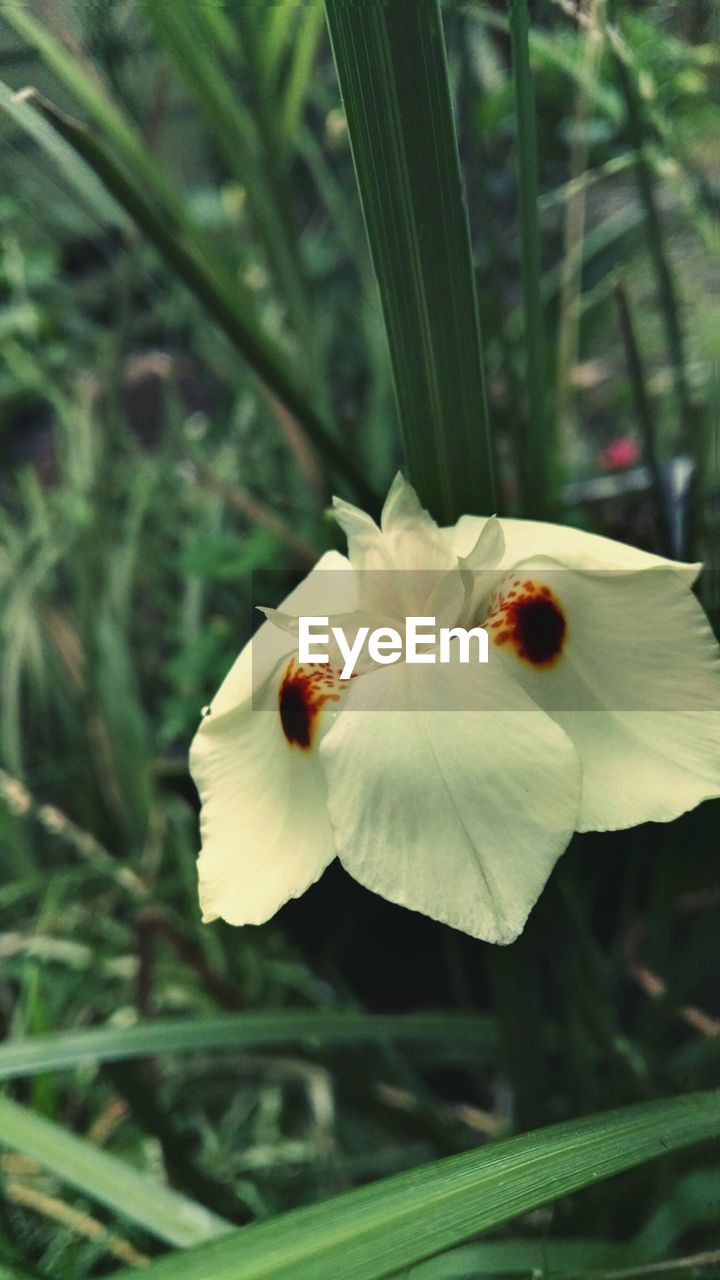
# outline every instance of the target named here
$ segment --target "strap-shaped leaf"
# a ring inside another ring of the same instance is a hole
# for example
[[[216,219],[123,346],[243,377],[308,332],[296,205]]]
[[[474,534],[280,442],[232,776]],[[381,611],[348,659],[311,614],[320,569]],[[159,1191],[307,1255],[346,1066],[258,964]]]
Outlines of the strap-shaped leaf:
[[[260,326],[237,282],[227,277],[188,222],[181,206],[157,206],[99,137],[82,122],[69,116],[31,88],[21,95],[23,103],[32,105],[94,173],[123,210],[133,219],[173,270],[213,318],[233,345],[304,428],[326,469],[334,468],[338,475],[345,476],[359,497],[371,504],[375,495],[357,470],[351,454],[342,447],[322,413],[308,397],[300,379],[275,341]]]
[[[99,1062],[124,1061],[149,1055],[176,1054],[216,1050],[255,1051],[275,1046],[302,1045],[312,1049],[363,1044],[452,1045],[456,1060],[464,1046],[475,1061],[492,1059],[498,1050],[497,1036],[492,1022],[474,1015],[450,1014],[367,1015],[353,1012],[324,1013],[282,1010],[215,1017],[167,1019],[144,1022],[128,1028],[105,1028],[54,1033],[0,1045],[0,1081]]]
[[[29,1156],[62,1180],[167,1243],[182,1247],[206,1240],[232,1229],[227,1222],[196,1202],[131,1167],[115,1157],[8,1099],[0,1098],[0,1145]]]
[[[369,240],[387,328],[401,429],[410,475],[421,499],[439,521],[451,522],[464,512],[495,511],[490,435],[485,396],[481,341],[468,224],[454,125],[441,18],[437,0],[326,0],[326,10]]]
[[[640,1105],[547,1128],[436,1162],[313,1206],[246,1227],[208,1245],[152,1263],[145,1273],[149,1280],[305,1280],[378,1280],[564,1195],[696,1141],[715,1137],[720,1131],[720,1096],[702,1093]]]

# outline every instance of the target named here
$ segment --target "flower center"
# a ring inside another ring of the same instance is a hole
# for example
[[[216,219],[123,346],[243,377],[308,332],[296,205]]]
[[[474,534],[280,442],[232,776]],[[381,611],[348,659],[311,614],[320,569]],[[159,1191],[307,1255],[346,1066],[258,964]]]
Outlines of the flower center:
[[[279,692],[279,711],[282,728],[288,743],[303,750],[308,750],[312,747],[322,708],[327,702],[336,702],[340,700],[334,673],[329,664],[315,664],[300,667],[292,657],[286,670]]]
[[[567,623],[561,603],[549,586],[531,581],[514,580],[508,593],[497,598],[493,603],[487,625],[492,639],[496,645],[511,645],[518,657],[536,667],[548,668],[554,664],[562,653],[567,634]]]

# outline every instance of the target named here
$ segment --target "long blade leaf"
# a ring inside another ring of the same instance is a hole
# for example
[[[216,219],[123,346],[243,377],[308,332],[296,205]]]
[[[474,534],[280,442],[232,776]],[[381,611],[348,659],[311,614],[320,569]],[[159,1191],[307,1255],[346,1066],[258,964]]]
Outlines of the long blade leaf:
[[[474,1015],[415,1014],[395,1016],[369,1016],[352,1012],[326,1013],[282,1011],[276,1012],[151,1021],[122,1029],[95,1029],[38,1036],[0,1046],[0,1081],[93,1063],[127,1060],[150,1055],[179,1054],[225,1049],[243,1051],[279,1046],[298,1045],[314,1048],[391,1042],[395,1044],[435,1046],[453,1044],[456,1056],[461,1045],[476,1059],[490,1060],[497,1051],[497,1036],[491,1023]]]
[[[236,279],[211,260],[210,247],[188,217],[173,188],[144,142],[141,132],[110,93],[94,67],[68,47],[25,7],[12,5],[2,8],[2,19],[34,48],[41,59],[83,108],[99,131],[97,135],[43,101],[47,120],[83,158],[123,208],[129,212],[227,335],[231,342],[303,428],[327,468],[347,479],[358,498],[372,507],[375,496],[349,455],[336,440],[331,423],[312,401],[302,379],[266,335],[255,315],[255,307]],[[142,222],[140,201],[150,217]],[[177,241],[178,253],[172,257],[173,240]],[[190,248],[194,262],[182,250]]]
[[[261,153],[256,122],[237,94],[211,38],[214,33],[212,14],[205,7],[183,0],[167,5],[164,0],[144,0],[144,10],[161,42],[168,48],[212,127],[213,137],[224,156],[229,170],[246,191],[256,230],[262,240],[303,343],[307,344],[311,327],[297,247],[272,184],[270,167]]]
[[[48,27],[34,16],[28,7],[21,5],[3,5],[1,18],[35,50],[39,57],[73,96],[112,143],[113,149],[131,171],[139,175],[147,191],[152,192],[155,198],[164,202],[172,199],[172,191],[156,161],[145,145],[141,132],[106,89],[93,63],[89,60],[83,60],[58,39]]]
[[[0,81],[0,109],[17,128],[29,136],[47,156],[72,189],[75,197],[88,211],[92,216],[103,224],[130,225],[119,205],[108,196],[106,189],[92,171],[50,125],[9,86],[4,81]]]
[[[461,178],[440,12],[436,0],[393,0],[392,4],[367,3],[363,0],[326,0],[326,11],[370,245],[381,296],[390,349],[401,430],[410,473],[421,500],[439,521],[451,522],[467,511],[495,511],[491,439],[487,414],[480,332],[468,224]]]
[[[696,1141],[712,1138],[720,1132],[720,1100],[717,1094],[698,1094],[649,1103],[554,1126],[436,1162],[325,1202],[247,1227],[209,1245],[153,1263],[145,1272],[149,1280],[295,1280],[377,1280],[557,1198]]]
[[[6,1098],[0,1098],[0,1144],[35,1160],[63,1181],[169,1244],[185,1248],[232,1230],[228,1223],[201,1205],[128,1166],[113,1156]]]
[[[167,206],[159,207],[148,199],[143,188],[85,124],[68,116],[33,89],[25,91],[21,100],[37,109],[43,117],[89,166],[119,204],[135,221],[224,332],[230,341],[294,417],[301,423],[324,464],[346,478],[359,496],[372,505],[374,496],[355,466],[352,458],[333,436],[329,426],[310,401],[284,356],[259,326],[237,282],[227,283],[218,267],[198,243],[181,210],[173,205],[172,217]]]

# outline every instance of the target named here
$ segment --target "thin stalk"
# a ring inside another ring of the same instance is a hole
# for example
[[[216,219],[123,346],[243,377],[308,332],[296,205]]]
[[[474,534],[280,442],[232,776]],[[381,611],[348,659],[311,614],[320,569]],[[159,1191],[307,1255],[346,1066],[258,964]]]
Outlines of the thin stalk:
[[[682,550],[695,555],[699,543],[702,511],[702,473],[705,450],[702,424],[692,400],[687,372],[687,360],[679,297],[674,273],[667,249],[656,195],[655,172],[647,147],[653,132],[648,127],[642,99],[621,39],[614,39],[611,44],[615,52],[619,80],[625,103],[627,124],[636,159],[635,174],[646,227],[648,251],[653,268],[672,372],[674,393],[679,419],[679,439],[681,447],[689,448],[695,456],[696,465],[686,539],[688,546]],[[616,18],[616,0],[610,0],[610,18]]]
[[[545,336],[545,321],[541,292],[541,262],[538,191],[537,136],[534,94],[529,52],[529,21],[527,0],[508,0],[512,58],[512,73],[517,123],[518,196],[520,213],[521,257],[525,330],[528,417],[522,454],[527,508],[523,514],[530,517],[541,517],[547,514],[551,503],[551,488],[555,448],[552,436],[548,387],[546,372],[548,367]]]
[[[648,240],[648,249],[655,272],[658,294],[664,322],[668,347],[673,369],[674,389],[681,421],[681,431],[686,437],[693,416],[692,403],[688,382],[685,343],[680,317],[680,305],[673,271],[666,249],[660,214],[656,197],[654,167],[649,158],[647,147],[654,139],[655,130],[648,123],[642,99],[624,42],[615,28],[611,27],[609,32],[625,106],[627,125],[636,159],[635,169],[639,195],[644,211]],[[617,0],[608,0],[608,16],[612,23],[617,23]]]
[[[573,373],[579,357],[582,290],[582,244],[585,236],[586,210],[585,187],[576,181],[587,171],[589,152],[586,126],[597,81],[604,44],[600,22],[602,0],[588,0],[585,16],[588,24],[583,27],[582,73],[579,77],[575,108],[572,120],[573,135],[570,146],[570,163],[571,183],[566,202],[563,240],[562,275],[560,302],[556,388],[558,445],[564,470],[575,471],[577,448],[575,426],[575,396]]]
[[[642,440],[644,456],[652,476],[656,521],[662,551],[669,556],[673,555],[673,542],[667,507],[667,498],[658,453],[654,418],[649,396],[629,297],[623,280],[619,278],[614,283],[613,289],[618,312],[639,432]]]
[[[484,232],[484,242],[481,247],[479,267],[480,289],[483,293],[483,276],[486,286],[484,304],[491,317],[491,330],[495,335],[499,350],[500,366],[506,387],[508,415],[513,424],[513,434],[515,438],[516,484],[520,493],[522,479],[520,461],[522,454],[521,442],[517,437],[518,424],[522,421],[523,394],[515,359],[515,352],[508,336],[503,287],[504,252],[497,231],[496,214],[488,181],[490,164],[484,126],[479,108],[481,104],[473,101],[473,89],[468,42],[465,37],[462,41],[463,54],[460,75],[460,91],[467,95],[466,111],[472,121],[475,161],[472,173],[479,219]],[[499,475],[497,439],[494,433],[492,434],[494,472]],[[504,504],[500,498],[500,508],[505,511]]]
[[[542,959],[541,928],[537,914],[530,921],[523,934],[509,947],[487,946],[484,950],[484,971],[490,994],[493,1011],[498,1021],[502,1037],[506,1071],[512,1087],[516,1124],[524,1131],[547,1123],[551,1082],[548,1045],[548,1026],[544,1011],[544,986],[540,968]]]
[[[290,192],[282,186],[277,159],[277,147],[264,131],[267,120],[259,109],[254,116],[237,97],[216,50],[217,30],[210,7],[178,0],[171,7],[156,0],[145,0],[144,9],[158,36],[172,53],[200,107],[213,129],[213,138],[224,158],[229,171],[243,186],[257,237],[264,247],[268,263],[288,309],[290,322],[304,348],[312,351],[314,343],[312,316],[297,246],[297,235],[292,226]],[[249,65],[253,67],[253,46],[254,18],[250,18],[245,50]]]
[[[478,136],[477,195],[478,206],[486,233],[486,249],[485,260],[482,265],[489,287],[492,328],[498,344],[501,368],[506,387],[509,415],[514,426],[516,482],[523,501],[523,510],[529,503],[529,496],[524,493],[523,441],[520,437],[519,426],[522,421],[523,392],[515,360],[515,350],[508,334],[506,313],[503,303],[503,281],[502,277],[503,251],[496,232],[494,216],[487,184],[485,166],[487,162],[483,138]],[[499,474],[497,439],[494,433],[492,439],[495,474]],[[499,495],[499,510],[506,513],[503,501]]]

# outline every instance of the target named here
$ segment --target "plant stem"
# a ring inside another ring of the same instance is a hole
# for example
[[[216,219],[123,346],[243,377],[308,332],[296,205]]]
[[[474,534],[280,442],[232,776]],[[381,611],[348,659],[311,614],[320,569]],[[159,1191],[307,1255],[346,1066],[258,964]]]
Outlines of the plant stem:
[[[563,256],[561,263],[561,286],[556,388],[558,445],[564,469],[575,472],[577,467],[577,439],[575,425],[575,395],[573,376],[580,349],[580,326],[582,305],[583,245],[586,221],[586,191],[581,179],[587,170],[589,154],[587,124],[595,87],[597,83],[604,43],[599,20],[601,0],[589,0],[586,15],[588,22],[582,30],[582,75],[579,81],[572,121],[572,136],[570,144],[570,180],[565,209]]]
[[[541,294],[541,262],[538,202],[537,136],[534,94],[529,52],[529,24],[527,0],[508,0],[512,58],[512,69],[517,125],[518,194],[520,213],[521,257],[525,330],[528,417],[522,454],[524,465],[524,487],[527,504],[525,516],[539,518],[547,514],[551,503],[550,491],[555,449],[551,424],[547,374],[548,365],[545,336],[545,322]]]
[[[614,283],[614,294],[618,309],[621,330],[639,430],[642,440],[645,459],[652,476],[656,513],[656,520],[662,551],[669,556],[673,554],[672,537],[667,508],[667,498],[656,445],[655,425],[644,373],[630,302],[624,281],[618,277]]]

